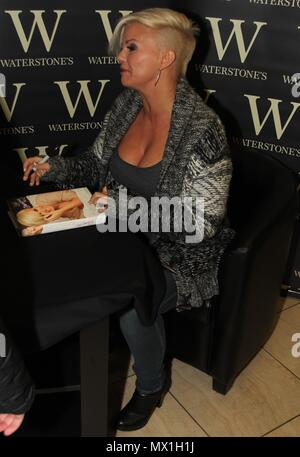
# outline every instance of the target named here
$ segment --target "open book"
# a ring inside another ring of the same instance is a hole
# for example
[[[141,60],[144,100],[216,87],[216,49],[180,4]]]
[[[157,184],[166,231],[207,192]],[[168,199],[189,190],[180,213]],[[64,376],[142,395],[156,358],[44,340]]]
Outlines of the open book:
[[[75,228],[104,223],[106,219],[105,213],[99,213],[95,205],[89,203],[91,196],[90,192],[86,187],[67,190],[63,190],[26,196],[8,200],[7,202],[9,209],[8,213],[16,229],[21,236],[30,236]]]

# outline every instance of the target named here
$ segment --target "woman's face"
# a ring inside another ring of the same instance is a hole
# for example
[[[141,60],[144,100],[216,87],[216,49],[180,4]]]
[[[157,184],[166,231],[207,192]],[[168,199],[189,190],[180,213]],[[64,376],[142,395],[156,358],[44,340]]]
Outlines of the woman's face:
[[[149,83],[154,85],[160,67],[162,52],[159,48],[157,38],[158,31],[136,22],[133,22],[126,25],[123,35],[121,46],[121,50],[118,56],[118,59],[120,63],[121,79],[122,85],[130,88],[139,89],[146,88]]]

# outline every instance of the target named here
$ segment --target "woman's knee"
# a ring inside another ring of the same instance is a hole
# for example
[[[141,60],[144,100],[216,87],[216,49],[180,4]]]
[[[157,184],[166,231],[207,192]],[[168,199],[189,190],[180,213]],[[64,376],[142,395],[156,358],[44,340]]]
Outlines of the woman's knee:
[[[144,327],[140,320],[135,308],[130,308],[120,314],[119,323],[120,321],[120,326],[122,331],[126,331],[127,335],[128,333],[133,334],[138,333],[138,331]]]

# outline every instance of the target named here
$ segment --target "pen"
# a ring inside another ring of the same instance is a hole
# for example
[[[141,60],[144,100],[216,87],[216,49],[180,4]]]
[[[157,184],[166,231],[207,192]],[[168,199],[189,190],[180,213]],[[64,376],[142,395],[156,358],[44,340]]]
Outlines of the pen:
[[[47,156],[46,154],[41,161],[37,162],[35,162],[33,167],[32,168],[33,171],[36,171],[37,170],[36,165],[39,165],[47,162],[49,158],[48,154]]]

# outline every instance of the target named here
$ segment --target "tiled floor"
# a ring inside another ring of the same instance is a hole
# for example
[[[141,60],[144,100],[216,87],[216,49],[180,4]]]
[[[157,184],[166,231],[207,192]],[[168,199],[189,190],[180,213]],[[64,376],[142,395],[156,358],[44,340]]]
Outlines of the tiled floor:
[[[173,362],[172,387],[165,399],[163,406],[157,409],[146,427],[138,431],[129,433],[117,432],[116,436],[131,436],[143,437],[152,436],[165,437],[246,436],[290,436],[300,436],[300,358],[293,357],[291,350],[294,343],[291,339],[293,334],[300,333],[300,299],[287,298],[284,303],[278,324],[273,334],[265,346],[242,372],[236,381],[233,387],[226,396],[221,395],[212,390],[210,377],[204,373],[176,360]],[[112,370],[111,381],[111,411],[115,410],[113,404],[124,391],[123,404],[127,402],[133,392],[135,379],[133,372],[129,369],[126,380],[119,379],[117,371]]]
[[[284,301],[278,324],[270,339],[265,346],[242,372],[226,396],[221,395],[212,390],[212,380],[208,375],[177,360],[173,361],[172,383],[171,390],[166,396],[162,407],[156,409],[148,424],[141,430],[129,433],[115,432],[113,424],[120,407],[128,401],[135,387],[135,378],[132,368],[132,360],[129,364],[129,353],[122,343],[111,347],[109,377],[110,396],[109,401],[109,412],[110,436],[125,437],[202,437],[271,436],[300,437],[300,357],[296,358],[292,356],[292,335],[300,332],[300,299],[289,298]],[[80,436],[80,402],[79,391],[65,393],[41,395],[37,397],[21,428],[15,436]],[[36,374],[46,372],[46,379],[53,378],[53,385],[64,385],[59,381],[67,381],[66,385],[77,385],[79,381],[77,370],[78,342],[75,337],[58,351],[56,350],[46,357],[47,366],[38,362]],[[57,374],[53,370],[58,354]],[[61,365],[67,368],[61,373]],[[39,379],[39,387],[44,387]]]

